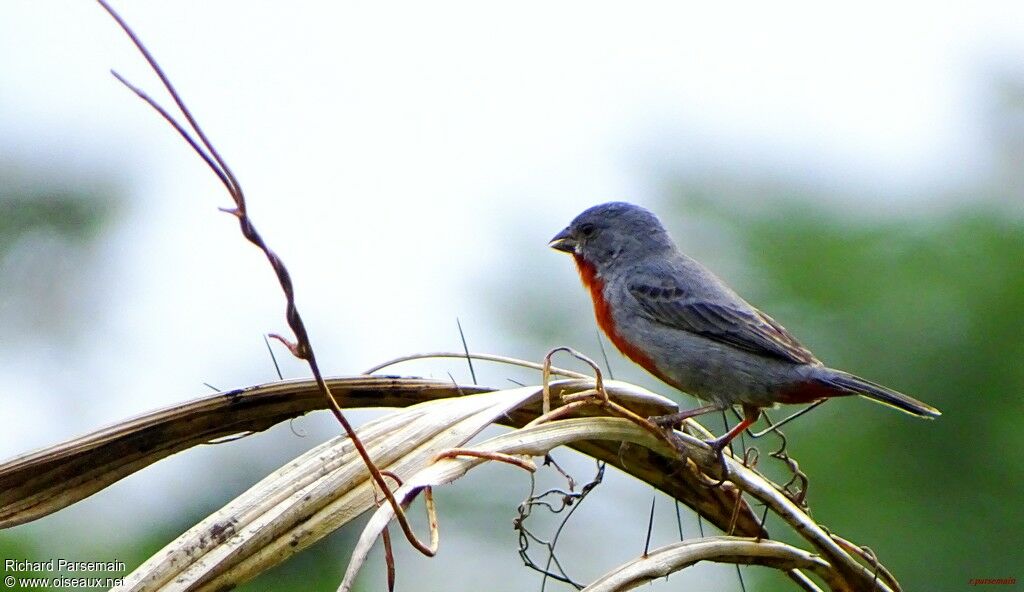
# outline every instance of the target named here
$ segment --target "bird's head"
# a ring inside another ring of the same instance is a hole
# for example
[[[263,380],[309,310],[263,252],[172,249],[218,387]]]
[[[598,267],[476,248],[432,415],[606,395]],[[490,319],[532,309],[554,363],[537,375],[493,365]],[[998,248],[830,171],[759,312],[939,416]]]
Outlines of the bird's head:
[[[646,208],[623,202],[611,202],[592,207],[580,214],[564,229],[552,238],[549,244],[551,248],[572,254],[601,269],[614,262],[634,262],[650,255],[660,253],[666,248],[673,249],[674,245],[658,218]]]

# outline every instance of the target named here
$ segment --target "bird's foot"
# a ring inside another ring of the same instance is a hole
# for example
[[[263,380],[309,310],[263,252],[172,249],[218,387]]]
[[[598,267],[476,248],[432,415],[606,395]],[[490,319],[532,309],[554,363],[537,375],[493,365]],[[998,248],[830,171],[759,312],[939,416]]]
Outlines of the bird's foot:
[[[704,441],[704,443],[710,447],[715,454],[720,469],[721,475],[720,479],[710,487],[718,487],[722,485],[728,477],[728,467],[725,459],[724,450],[731,440],[727,434],[718,438]]]
[[[684,452],[685,448],[681,440],[676,441],[678,437],[673,433],[673,429],[683,429],[685,420],[693,416],[693,412],[685,412],[649,417],[648,420],[657,426],[667,431],[680,451]],[[728,476],[728,470],[724,454],[724,448],[731,442],[730,433],[720,437],[704,441],[705,444],[711,448],[715,455],[720,469],[721,478],[710,487],[717,487],[723,484]]]
[[[660,427],[668,429],[682,428],[683,422],[688,419],[721,409],[713,404],[693,409],[686,410],[671,414],[650,417],[649,420]]]
[[[716,438],[704,441],[704,443],[710,447],[716,454],[721,455],[724,449],[732,439],[727,437],[731,434],[726,434],[726,435]]]
[[[685,412],[656,416],[652,416],[647,419],[659,427],[667,429],[676,429],[681,428],[683,422],[689,415]]]

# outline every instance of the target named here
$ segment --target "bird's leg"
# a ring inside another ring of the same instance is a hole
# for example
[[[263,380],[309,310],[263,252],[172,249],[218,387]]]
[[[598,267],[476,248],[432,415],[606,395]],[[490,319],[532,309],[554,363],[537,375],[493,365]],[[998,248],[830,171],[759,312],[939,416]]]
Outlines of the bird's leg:
[[[725,461],[724,453],[724,449],[734,438],[751,425],[756,422],[759,417],[761,412],[760,408],[744,404],[743,406],[744,414],[744,419],[725,434],[716,439],[704,441],[715,453],[721,469],[721,479],[710,487],[717,487],[722,485],[728,477],[728,468]]]
[[[680,425],[684,420],[711,412],[720,410],[722,408],[717,405],[708,405],[693,409],[665,415],[650,417],[649,419],[657,425],[666,428],[673,428]]]
[[[717,454],[721,455],[724,448],[727,445],[737,436],[751,425],[757,421],[760,416],[761,410],[759,407],[743,404],[744,415],[744,419],[725,434],[715,439],[704,442],[709,445]]]

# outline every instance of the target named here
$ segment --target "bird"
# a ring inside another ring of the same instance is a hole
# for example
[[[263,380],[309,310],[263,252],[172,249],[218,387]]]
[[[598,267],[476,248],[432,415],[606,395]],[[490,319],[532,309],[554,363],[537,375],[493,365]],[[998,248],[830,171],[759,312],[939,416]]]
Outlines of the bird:
[[[621,353],[663,382],[706,403],[700,407],[650,419],[663,427],[677,426],[687,418],[740,406],[744,418],[720,437],[705,442],[721,457],[723,447],[758,420],[762,410],[784,404],[812,403],[831,398],[858,395],[925,419],[941,416],[940,410],[888,387],[827,366],[780,324],[747,302],[704,265],[682,253],[657,216],[646,208],[624,202],[609,202],[586,209],[548,243],[551,248],[573,255],[579,275],[593,302],[597,324]]]

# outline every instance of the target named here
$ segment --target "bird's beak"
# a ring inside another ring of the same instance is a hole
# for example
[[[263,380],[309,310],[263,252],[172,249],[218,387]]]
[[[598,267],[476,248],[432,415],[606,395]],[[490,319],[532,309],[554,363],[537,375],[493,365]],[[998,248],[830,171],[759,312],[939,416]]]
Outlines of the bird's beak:
[[[569,253],[575,253],[578,244],[571,234],[569,228],[565,228],[551,239],[548,246],[556,250],[557,250]]]

